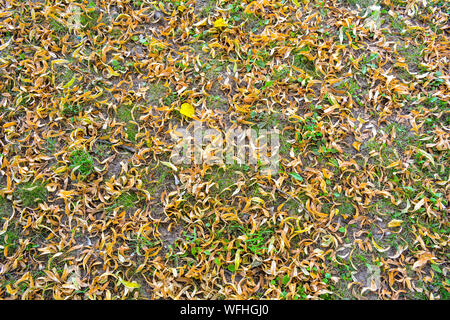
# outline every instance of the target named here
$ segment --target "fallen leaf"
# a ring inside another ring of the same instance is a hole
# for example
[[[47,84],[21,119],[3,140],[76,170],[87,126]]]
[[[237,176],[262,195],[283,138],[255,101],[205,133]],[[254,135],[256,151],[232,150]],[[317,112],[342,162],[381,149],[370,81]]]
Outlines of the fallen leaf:
[[[187,103],[183,103],[180,108],[180,113],[186,116],[186,117],[193,118],[194,114],[195,114],[195,110],[193,106],[191,104]]]
[[[220,28],[227,27],[228,25],[223,18],[221,18],[217,19],[214,23],[214,27],[216,28]]]

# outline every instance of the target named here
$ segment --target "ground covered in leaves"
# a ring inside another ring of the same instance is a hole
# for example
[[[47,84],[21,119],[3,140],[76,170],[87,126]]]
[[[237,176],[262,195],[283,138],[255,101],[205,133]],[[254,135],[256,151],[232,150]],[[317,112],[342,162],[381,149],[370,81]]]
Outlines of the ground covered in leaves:
[[[355,0],[335,1],[283,0],[233,1],[229,0],[13,1],[0,0],[0,299],[449,299],[449,105],[449,6],[446,0]],[[257,167],[246,165],[174,165],[169,156],[174,147],[173,130],[190,125],[197,118],[205,127],[224,131],[233,127],[280,129],[279,172],[271,176],[262,175]],[[183,112],[182,104],[195,113]]]

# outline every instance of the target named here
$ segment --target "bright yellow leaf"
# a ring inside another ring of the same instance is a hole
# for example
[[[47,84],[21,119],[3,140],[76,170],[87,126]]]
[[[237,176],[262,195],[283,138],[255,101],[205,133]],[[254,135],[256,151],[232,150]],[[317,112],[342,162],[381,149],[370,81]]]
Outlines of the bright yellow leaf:
[[[130,289],[140,288],[140,285],[138,283],[134,282],[129,282],[124,280],[120,277],[119,276],[119,281],[126,287]]]
[[[390,248],[390,246],[386,248],[383,248],[377,244],[373,238],[372,236],[372,242],[375,247],[377,250],[377,251],[381,252],[385,252],[389,250]]]
[[[193,118],[194,114],[195,114],[195,110],[193,106],[191,104],[187,103],[183,103],[180,108],[180,113],[186,116],[186,117]]]
[[[176,172],[177,170],[177,169],[173,164],[169,162],[161,161],[161,165],[162,164],[170,168]]]
[[[217,28],[227,27],[228,25],[223,18],[221,18],[217,19],[214,23],[214,27]]]
[[[68,88],[72,86],[76,79],[76,78],[75,74],[67,84],[62,87],[64,88]]]
[[[387,226],[392,228],[395,227],[399,227],[403,222],[403,220],[399,220],[393,219],[395,220],[390,221]]]

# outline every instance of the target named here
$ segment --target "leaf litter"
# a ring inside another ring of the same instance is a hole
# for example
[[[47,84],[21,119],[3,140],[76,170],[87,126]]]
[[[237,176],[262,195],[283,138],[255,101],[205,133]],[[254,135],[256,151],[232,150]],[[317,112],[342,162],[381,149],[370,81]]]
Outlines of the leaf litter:
[[[0,295],[4,299],[383,299],[449,299],[449,229],[448,214],[449,188],[449,58],[448,18],[450,11],[447,1],[360,0],[332,1],[131,0],[115,1],[14,1],[0,4]],[[188,126],[195,119],[220,132],[233,125],[280,129],[280,171],[269,177],[246,165],[174,165],[169,156],[174,147],[171,137],[176,128]]]

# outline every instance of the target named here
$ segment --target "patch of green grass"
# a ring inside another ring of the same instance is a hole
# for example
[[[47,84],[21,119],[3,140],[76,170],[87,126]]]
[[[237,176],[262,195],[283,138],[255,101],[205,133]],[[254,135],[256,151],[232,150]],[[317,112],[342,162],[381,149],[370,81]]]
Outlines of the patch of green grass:
[[[338,84],[337,87],[337,88],[341,89],[345,89],[353,96],[355,96],[358,90],[360,90],[360,88],[357,82],[352,78],[348,78]]]
[[[118,108],[117,112],[117,116],[119,120],[125,123],[125,130],[127,134],[127,138],[132,142],[135,143],[136,141],[136,136],[138,132],[138,127],[133,121],[133,106],[131,105],[123,105]]]
[[[387,165],[400,159],[400,156],[398,151],[396,147],[392,145],[390,146],[385,143],[381,144],[380,154],[384,165]]]
[[[228,7],[230,11],[230,19],[235,22],[239,23],[242,22],[243,18],[243,14],[242,13],[243,9],[242,4],[240,1],[236,1],[228,5]]]
[[[133,6],[137,8],[140,8],[142,6],[143,2],[142,0],[132,0]]]
[[[377,66],[377,62],[379,59],[379,58],[378,54],[374,53],[371,53],[371,54],[367,56],[368,55],[363,54],[363,58],[361,60],[359,64],[360,70],[363,75],[367,75],[366,74],[369,68],[374,69],[375,69],[379,66]]]
[[[445,83],[445,78],[444,80],[443,75],[441,71],[439,71],[432,74],[434,75],[434,79],[430,84],[433,89],[438,89],[441,85]]]
[[[258,255],[262,255],[267,251],[266,243],[274,233],[274,229],[266,225],[264,226],[260,226],[253,232],[251,232],[249,225],[231,224],[225,227],[230,234],[238,235],[239,234],[245,235],[245,240],[239,240],[237,243],[237,248],[246,248],[254,254]]]
[[[351,271],[351,267],[347,264],[349,260],[344,260],[338,257],[337,260],[343,260],[340,265],[336,263],[335,264],[333,269],[337,270],[337,274],[340,279],[332,291],[343,299],[346,300],[355,300],[351,292],[348,288],[349,283],[353,282]]]
[[[261,68],[265,68],[268,63],[272,60],[272,57],[271,52],[265,49],[262,49],[257,52],[257,57],[256,64]]]
[[[397,211],[398,213],[398,209],[387,199],[383,198],[374,203],[370,210],[373,213],[377,213],[377,209],[381,215],[389,214],[387,215],[394,216]]]
[[[163,104],[167,106],[171,106],[178,98],[178,95],[176,91],[172,92],[162,99],[163,103]]]
[[[1,235],[0,236],[0,247],[4,247],[1,251],[3,254],[3,250],[8,247],[8,256],[11,256],[15,251],[18,248],[19,234],[15,229],[9,228],[6,232]]]
[[[122,193],[114,202],[109,208],[110,212],[111,211],[117,208],[121,208],[125,210],[129,209],[134,207],[139,200],[139,199],[138,195],[134,192],[125,192],[127,193]]]
[[[97,9],[93,11],[88,13],[83,13],[80,17],[80,23],[83,29],[84,30],[88,30],[92,29],[96,27],[101,13]],[[93,4],[92,0],[90,3],[90,8],[95,7],[95,3]]]
[[[206,17],[213,12],[216,8],[216,0],[206,0],[202,2],[202,7],[200,13],[200,17],[202,18]]]
[[[406,82],[410,82],[414,80],[414,78],[406,69],[399,67],[395,67],[394,70],[395,70],[398,77]]]
[[[344,0],[341,2],[352,5],[353,6],[359,5],[361,8],[365,8],[371,5],[376,1],[373,0]]]
[[[389,134],[393,132],[394,130],[396,137],[394,140],[394,145],[402,152],[404,152],[408,146],[415,146],[420,148],[422,143],[422,142],[417,139],[406,127],[400,124],[396,123],[390,123],[385,127],[385,131]]]
[[[75,76],[75,72],[70,68],[66,65],[57,65],[56,68],[56,74],[55,81],[59,86],[63,86],[67,84]],[[71,57],[67,59],[71,60]]]
[[[159,185],[163,184],[165,180],[171,173],[170,169],[166,168],[163,166],[161,167],[159,167],[158,174],[159,172],[159,177],[157,181],[158,186]]]
[[[251,32],[256,34],[261,32],[265,25],[268,24],[269,20],[266,20],[261,17],[260,16],[253,13],[243,13],[242,15],[244,18],[246,22],[245,23],[245,31],[247,32]]]
[[[103,159],[107,157],[111,149],[109,148],[111,147],[106,144],[100,143],[96,143],[93,149],[93,154],[97,157],[101,159]]]
[[[250,166],[244,164],[240,164],[236,162],[233,164],[226,164],[226,168],[212,168],[210,173],[205,174],[204,181],[215,181],[215,185],[210,189],[210,194],[215,196],[216,195],[223,197],[229,197],[233,192],[235,187],[233,186],[239,179],[241,177],[250,170]],[[225,160],[226,163],[229,160]]]
[[[225,62],[221,61],[218,59],[212,59],[210,58],[208,62],[205,62],[202,66],[202,70],[205,74],[205,78],[211,81],[215,81],[222,71],[224,70],[225,66]]]
[[[407,5],[408,1],[406,0],[391,0],[391,3],[396,6],[403,7],[405,7]]]
[[[119,28],[113,28],[109,34],[112,36],[110,37],[116,38],[120,38],[120,37],[123,33],[121,29]]]
[[[306,290],[304,286],[299,286],[295,296],[292,298],[295,300],[307,300],[308,296],[306,293]]]
[[[403,46],[398,49],[399,54],[403,56],[408,64],[418,66],[418,64],[422,62],[423,52],[425,48],[424,45],[418,45],[418,46],[410,44],[409,46]]]
[[[279,126],[280,120],[280,115],[279,113],[271,112],[259,112],[255,110],[253,110],[250,114],[250,119],[252,122],[256,122],[256,124],[252,128],[256,130],[265,128],[267,129],[271,129]]]
[[[74,116],[79,114],[79,112],[83,110],[83,106],[80,104],[65,104],[62,112],[64,116],[68,116],[69,117]]]
[[[125,71],[125,67],[117,60],[113,59],[111,62],[113,70],[118,71]]]
[[[440,99],[436,97],[430,97],[425,101],[424,105],[419,105],[418,111],[422,113],[424,108],[439,112],[442,112],[442,116],[438,116],[434,114],[430,114],[426,117],[425,122],[425,126],[430,131],[441,124],[448,126],[450,125],[450,117],[444,117],[445,111],[449,109],[448,102]]]
[[[379,151],[379,150],[381,146],[379,142],[374,139],[372,139],[366,142],[367,143],[362,144],[361,148],[362,150],[370,153],[372,151]]]
[[[165,184],[167,180],[171,175],[171,169],[163,165],[159,165],[161,166],[156,167],[150,178],[150,176],[144,175],[143,178],[143,182],[150,194],[155,194],[156,192],[161,190],[161,189]]]
[[[389,145],[385,143],[381,143],[373,139],[370,140],[362,145],[361,150],[370,154],[373,157],[370,157],[369,161],[377,165],[387,165],[401,158],[399,153],[403,152],[402,148],[406,148],[405,142],[406,141],[410,141],[411,137],[407,137],[405,141],[403,141],[401,140],[395,143],[396,144]],[[373,154],[371,153],[376,152]]]
[[[43,182],[30,182],[24,183],[19,185],[17,189],[17,194],[18,198],[22,201],[22,204],[26,207],[36,207],[38,204],[47,200],[48,193],[46,187],[41,183]]]
[[[57,145],[58,141],[57,138],[48,138],[46,141],[46,149],[49,154],[52,154],[56,152],[57,150]]]
[[[289,131],[284,131],[279,137],[280,146],[279,151],[280,155],[282,155],[284,157],[290,158],[290,156],[289,156],[292,145],[292,141],[295,140],[292,133],[288,132]],[[296,150],[296,148],[293,149]]]
[[[206,99],[207,107],[213,109],[227,110],[227,102],[226,100],[219,96],[208,96]]]
[[[283,67],[276,70],[274,69],[272,72],[271,79],[274,81],[281,81],[287,78],[289,74],[289,70],[291,70],[287,67]]]
[[[6,199],[6,198],[0,196],[0,223],[2,217],[7,217],[10,213],[12,209],[12,207],[11,202]]]
[[[344,202],[336,208],[339,210],[339,214],[342,215],[350,216],[354,214],[356,212],[354,207],[353,206],[350,202]]]
[[[129,245],[139,256],[143,256],[145,255],[145,251],[149,249],[158,245],[161,245],[161,241],[159,239],[154,241],[151,241],[146,238],[142,236],[140,236],[136,239],[131,241]]]
[[[216,185],[211,189],[211,193],[212,195],[217,194],[226,194],[230,195],[231,194],[231,190],[225,190],[230,187],[236,182],[233,178],[237,176],[231,171],[233,170],[226,170],[228,171],[224,173],[222,169],[218,169],[216,172],[209,174],[205,175],[205,178],[216,179],[211,181],[216,181]]]
[[[70,158],[70,163],[71,161],[70,167],[77,172],[78,172],[83,176],[85,177],[89,175],[93,172],[94,168],[93,159],[92,157],[87,151],[83,150],[76,150],[71,153]]]
[[[136,124],[132,123],[128,123],[126,127],[127,137],[131,142],[135,143],[136,141],[136,136],[138,132],[138,127]]]
[[[50,19],[49,24],[51,29],[57,33],[60,34],[67,33],[69,29],[68,28],[66,25],[55,19]]]
[[[147,92],[147,96],[150,97],[149,100],[150,103],[155,105],[159,105],[159,103],[160,99],[164,98],[167,96],[168,92],[168,88],[163,85],[164,84],[158,83],[151,83],[147,84],[147,86],[148,91]]]
[[[121,105],[117,110],[117,117],[118,117],[120,121],[125,122],[132,121],[133,119],[133,114],[132,110],[133,106],[131,105]]]
[[[315,66],[314,61],[309,60],[302,52],[306,52],[310,49],[306,47],[299,49],[295,54],[294,52],[293,60],[292,64],[296,67],[303,70],[304,71],[312,77],[315,78],[321,78],[321,74],[317,71]]]
[[[296,138],[299,142],[303,140],[308,140],[319,141],[323,136],[319,129],[318,122],[317,118],[319,118],[316,113],[315,116],[300,121],[301,123],[301,130],[297,132]]]
[[[391,26],[391,30],[393,30],[398,33],[403,33],[406,27],[406,25],[400,18],[396,17],[388,16],[388,22],[389,22]]]

